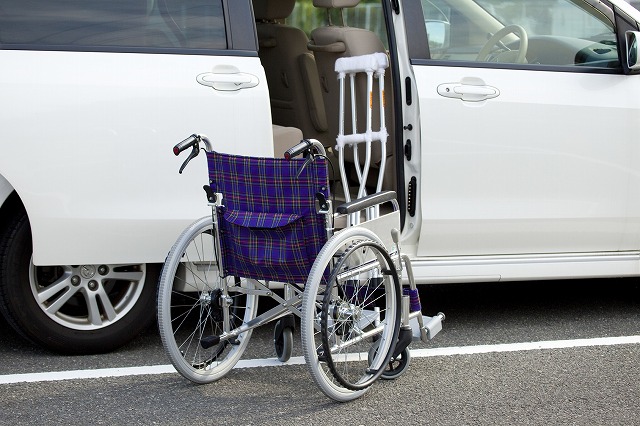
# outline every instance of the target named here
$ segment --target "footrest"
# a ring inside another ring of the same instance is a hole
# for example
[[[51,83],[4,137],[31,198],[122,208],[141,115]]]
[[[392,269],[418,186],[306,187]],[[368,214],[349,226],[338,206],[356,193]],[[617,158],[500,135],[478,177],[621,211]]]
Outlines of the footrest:
[[[413,332],[414,341],[419,339],[425,342],[434,338],[442,329],[442,323],[446,317],[443,313],[439,313],[432,317],[424,316],[412,318],[409,322]]]

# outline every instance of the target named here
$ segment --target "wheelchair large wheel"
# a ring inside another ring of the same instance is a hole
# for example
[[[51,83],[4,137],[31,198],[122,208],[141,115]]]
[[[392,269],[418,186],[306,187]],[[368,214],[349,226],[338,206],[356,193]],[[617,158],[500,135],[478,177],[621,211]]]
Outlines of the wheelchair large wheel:
[[[341,402],[352,400],[362,395],[383,373],[389,362],[397,340],[400,323],[400,288],[398,276],[391,258],[375,234],[368,230],[354,227],[344,230],[330,239],[318,255],[306,284],[303,301],[303,312],[301,324],[303,349],[306,363],[315,382],[328,397]]]
[[[254,288],[251,281],[235,278],[220,279],[215,258],[215,237],[211,217],[205,217],[195,222],[182,233],[169,253],[164,265],[158,289],[158,324],[163,345],[175,369],[186,378],[197,383],[207,383],[220,379],[237,363],[248,344],[252,331],[248,330],[231,339],[218,339],[225,332],[229,332],[256,317],[257,296],[246,292]]]

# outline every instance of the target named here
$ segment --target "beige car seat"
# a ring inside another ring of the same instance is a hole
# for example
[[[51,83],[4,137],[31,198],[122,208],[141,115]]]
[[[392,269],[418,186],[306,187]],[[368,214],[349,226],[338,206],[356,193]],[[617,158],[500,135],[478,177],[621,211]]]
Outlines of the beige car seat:
[[[270,96],[273,124],[288,127],[298,127],[306,138],[316,138],[328,146],[335,144],[335,136],[327,134],[328,126],[314,55],[307,49],[308,37],[301,29],[280,23],[292,13],[296,0],[253,0],[253,4],[259,43],[259,56],[265,70]],[[276,157],[281,154],[276,151]]]
[[[272,125],[272,129],[274,150],[274,158],[282,158],[285,151],[297,144],[303,139],[303,135],[300,129],[293,127],[285,127],[276,125]]]

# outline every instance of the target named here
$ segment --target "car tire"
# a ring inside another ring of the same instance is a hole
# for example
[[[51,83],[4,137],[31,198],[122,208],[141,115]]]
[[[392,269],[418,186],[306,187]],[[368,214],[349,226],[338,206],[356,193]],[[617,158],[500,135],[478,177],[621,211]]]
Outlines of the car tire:
[[[27,215],[23,212],[11,219],[4,236],[0,237],[0,310],[10,325],[23,337],[50,350],[65,354],[92,354],[109,352],[129,342],[149,326],[156,319],[154,308],[158,267],[154,265],[82,265],[35,267],[32,262],[32,247],[31,230]]]

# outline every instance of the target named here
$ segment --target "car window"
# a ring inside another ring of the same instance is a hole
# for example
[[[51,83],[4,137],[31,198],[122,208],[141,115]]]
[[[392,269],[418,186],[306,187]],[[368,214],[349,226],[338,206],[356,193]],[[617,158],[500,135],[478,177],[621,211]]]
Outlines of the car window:
[[[475,0],[460,1],[439,0],[421,0],[432,59],[459,61],[471,61],[578,67],[612,68],[616,69],[620,66],[615,28],[608,16],[585,2],[578,0]]]
[[[90,50],[94,48],[139,48],[226,49],[226,36],[221,1],[200,0],[4,0],[0,4],[0,42],[4,48],[13,45],[31,46],[35,48],[75,47]]]

